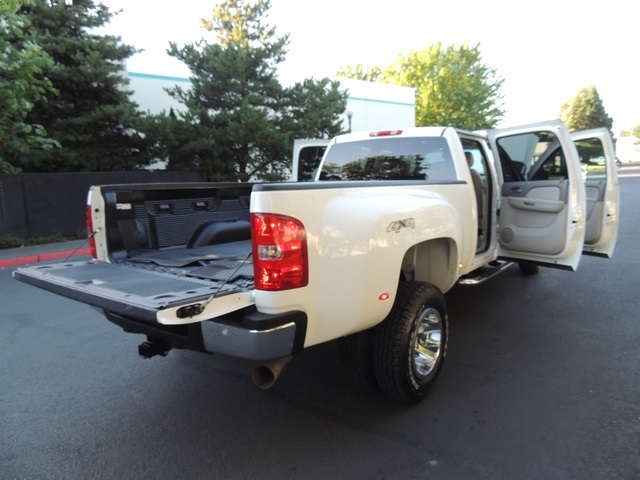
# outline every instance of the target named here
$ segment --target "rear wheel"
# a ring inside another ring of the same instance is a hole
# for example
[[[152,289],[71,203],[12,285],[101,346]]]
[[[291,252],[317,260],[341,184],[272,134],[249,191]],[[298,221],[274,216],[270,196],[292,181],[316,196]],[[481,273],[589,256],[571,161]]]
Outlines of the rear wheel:
[[[399,287],[397,298],[389,315],[376,329],[374,344],[374,369],[377,382],[381,390],[390,397],[405,402],[416,402],[422,399],[434,382],[441,369],[446,353],[448,337],[448,323],[445,299],[441,291],[433,285],[420,282],[402,282]]]
[[[371,329],[356,333],[340,339],[338,344],[340,360],[345,377],[360,389],[367,391],[380,391],[376,380],[373,363],[373,347],[374,331]]]

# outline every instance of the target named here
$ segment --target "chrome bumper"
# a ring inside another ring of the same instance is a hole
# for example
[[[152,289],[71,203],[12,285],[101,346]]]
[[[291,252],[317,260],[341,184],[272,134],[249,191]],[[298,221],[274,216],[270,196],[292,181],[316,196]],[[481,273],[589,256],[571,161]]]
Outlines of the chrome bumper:
[[[302,350],[306,333],[307,319],[305,312],[294,311],[273,315],[265,314],[255,311],[246,312],[241,318],[230,318],[222,317],[211,320],[181,325],[165,325],[143,321],[105,311],[108,320],[118,325],[127,332],[147,335],[148,338],[164,342],[171,347],[220,354],[257,361],[266,361],[294,354]]]
[[[265,330],[252,330],[206,321],[201,323],[203,342],[206,351],[261,361],[274,359],[290,355],[294,352],[296,329],[296,324],[292,322]]]

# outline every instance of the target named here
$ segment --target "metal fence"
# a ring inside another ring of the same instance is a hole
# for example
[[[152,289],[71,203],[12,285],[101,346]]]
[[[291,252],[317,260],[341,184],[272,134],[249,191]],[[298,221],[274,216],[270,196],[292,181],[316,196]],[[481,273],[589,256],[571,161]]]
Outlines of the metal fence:
[[[41,237],[57,234],[71,236],[85,230],[85,211],[87,195],[90,186],[95,185],[139,183],[199,182],[204,180],[203,175],[197,172],[157,171],[131,171],[129,172],[76,173],[8,174],[0,174],[0,236],[13,236],[25,239]]]

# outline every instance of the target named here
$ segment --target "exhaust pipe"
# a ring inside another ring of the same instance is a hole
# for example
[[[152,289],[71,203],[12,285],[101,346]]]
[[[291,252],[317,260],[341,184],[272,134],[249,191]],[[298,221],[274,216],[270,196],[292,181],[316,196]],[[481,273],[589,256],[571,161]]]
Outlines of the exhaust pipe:
[[[291,356],[287,356],[272,360],[256,367],[252,373],[252,380],[255,385],[261,389],[265,390],[271,388],[275,383],[281,372],[287,364],[293,357]]]

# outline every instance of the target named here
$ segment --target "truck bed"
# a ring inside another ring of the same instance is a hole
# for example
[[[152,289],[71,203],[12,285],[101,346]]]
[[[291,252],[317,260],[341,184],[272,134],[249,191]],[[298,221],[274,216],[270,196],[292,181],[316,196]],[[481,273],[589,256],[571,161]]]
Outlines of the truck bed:
[[[249,225],[249,200],[252,184],[141,184],[101,186],[99,193],[103,197],[108,261],[70,262],[21,268],[13,274],[17,279],[52,292],[119,314],[154,322],[160,321],[158,313],[198,302],[211,303],[211,313],[216,313],[212,299],[252,291],[254,286]],[[223,300],[221,310],[229,310],[229,300]],[[165,321],[179,321],[165,313]],[[243,306],[249,303],[245,295],[239,304]],[[184,313],[174,312],[179,317]]]

